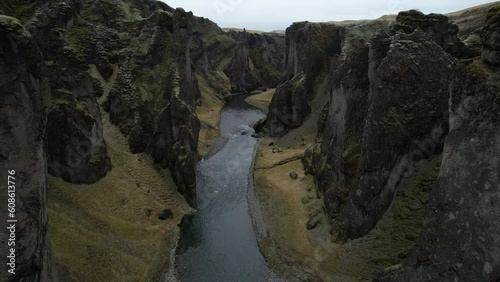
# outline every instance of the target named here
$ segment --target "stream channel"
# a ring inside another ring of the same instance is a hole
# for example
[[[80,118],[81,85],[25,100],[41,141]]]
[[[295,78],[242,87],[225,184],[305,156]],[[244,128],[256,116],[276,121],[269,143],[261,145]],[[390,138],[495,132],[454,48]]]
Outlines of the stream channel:
[[[281,280],[270,270],[258,247],[251,214],[260,214],[260,209],[253,193],[252,171],[256,148],[260,140],[251,136],[255,133],[252,127],[257,121],[265,116],[262,111],[246,103],[245,99],[249,94],[233,95],[222,109],[220,123],[220,136],[213,149],[206,158],[200,161],[197,168],[197,186],[198,208],[196,213],[189,224],[182,228],[179,241],[175,253],[175,271],[176,280],[185,281],[277,281]]]

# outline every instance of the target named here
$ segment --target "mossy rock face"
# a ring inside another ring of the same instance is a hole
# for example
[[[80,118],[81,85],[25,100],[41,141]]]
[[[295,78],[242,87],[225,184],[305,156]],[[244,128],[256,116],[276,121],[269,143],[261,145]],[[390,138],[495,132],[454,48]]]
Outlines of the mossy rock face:
[[[497,6],[489,10],[486,24],[483,28],[481,32],[481,41],[483,45],[482,56],[484,62],[491,65],[496,67],[500,66],[500,11],[500,6]]]
[[[85,104],[78,102],[69,91],[59,90],[54,93],[49,114],[49,122],[47,128],[48,158],[49,173],[62,178],[66,181],[73,183],[93,183],[104,177],[111,168],[111,163],[104,142],[102,134],[102,128],[100,119],[93,116]]]
[[[356,176],[356,171],[358,167],[360,159],[360,145],[356,143],[353,143],[349,145],[349,146],[346,150],[342,155],[344,167],[344,173],[347,178],[352,179]]]
[[[330,59],[341,54],[345,31],[343,27],[340,27],[333,24],[319,23],[313,23],[303,22],[301,23],[295,23],[287,29],[286,37],[287,51],[286,64],[287,78],[289,79],[297,75],[301,72],[305,73],[306,81],[306,87],[308,91],[312,91],[316,78],[324,72],[328,71],[330,64]]]
[[[371,80],[380,84],[380,88],[375,87],[371,96],[370,105],[364,128],[363,141],[360,145],[359,165],[356,172],[364,177],[354,179],[350,199],[342,211],[341,217],[345,219],[344,231],[347,238],[358,237],[364,235],[373,228],[390,204],[394,193],[387,184],[400,157],[412,152],[410,144],[424,136],[430,136],[434,129],[447,122],[442,119],[447,116],[448,108],[448,80],[451,74],[454,61],[442,48],[432,41],[421,31],[417,30],[409,36],[401,34],[394,37],[391,48],[377,69],[377,80]],[[437,64],[431,58],[441,58],[441,63]],[[426,156],[439,153],[437,149]],[[346,179],[349,177],[349,169],[347,169]],[[440,80],[433,80],[438,76]],[[437,143],[435,148],[439,147]]]
[[[35,41],[30,34],[17,19],[5,16],[0,16],[0,130],[1,134],[0,143],[0,167],[3,172],[5,184],[5,191],[0,198],[5,203],[1,213],[2,220],[6,222],[8,218],[7,202],[9,204],[7,190],[15,190],[15,218],[18,222],[15,229],[15,262],[14,273],[9,273],[10,266],[5,265],[4,271],[0,272],[0,281],[55,281],[51,245],[47,232],[47,177],[44,133],[46,128],[47,114],[50,97],[50,85],[42,54]],[[0,251],[7,256],[12,256],[10,251],[14,246],[7,246],[7,233],[1,238],[6,242],[0,246]]]
[[[437,44],[453,56],[457,58],[471,58],[479,55],[478,51],[470,49],[462,42],[458,38],[459,27],[455,24],[449,21],[447,16],[439,14],[430,14],[426,15],[416,10],[411,10],[409,11],[400,12],[392,29],[392,35],[401,32],[411,34],[418,28],[425,32]]]
[[[496,69],[477,58],[472,60],[462,61],[457,64],[451,77],[449,85],[450,97],[450,129],[445,141],[445,148],[439,174],[431,195],[421,234],[405,261],[402,268],[381,273],[374,281],[387,281],[452,280],[458,277],[465,281],[474,280],[495,281],[500,278],[496,247],[500,237],[500,226],[490,223],[498,221],[499,202],[490,200],[498,194],[498,185],[500,177],[500,155],[490,153],[500,147],[500,116],[500,106],[498,94],[500,90],[500,78]],[[427,180],[435,175],[431,173],[416,183],[426,189]],[[471,258],[470,253],[478,254]]]
[[[266,131],[272,136],[282,136],[291,130],[300,126],[301,126],[311,112],[311,108],[308,102],[308,93],[305,86],[306,80],[303,74],[300,74],[292,79],[278,86],[269,106],[269,112],[266,118],[265,125]]]
[[[487,14],[487,22],[493,21],[497,21],[500,19],[498,18],[500,15],[500,6],[497,6],[490,9]]]

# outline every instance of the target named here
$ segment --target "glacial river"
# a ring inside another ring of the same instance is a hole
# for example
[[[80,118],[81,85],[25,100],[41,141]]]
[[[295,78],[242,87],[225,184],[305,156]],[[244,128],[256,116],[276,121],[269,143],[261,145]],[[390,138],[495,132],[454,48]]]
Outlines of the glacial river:
[[[265,115],[261,111],[247,104],[244,100],[249,95],[236,95],[226,104],[222,110],[220,123],[221,135],[215,147],[206,159],[199,162],[197,173],[198,210],[188,227],[183,228],[175,255],[175,275],[179,281],[202,281],[206,282],[237,281],[279,281],[268,267],[264,258],[258,248],[256,235],[253,228],[250,208],[255,206],[252,187],[251,172],[255,151],[259,140],[251,136],[254,132],[251,126]]]

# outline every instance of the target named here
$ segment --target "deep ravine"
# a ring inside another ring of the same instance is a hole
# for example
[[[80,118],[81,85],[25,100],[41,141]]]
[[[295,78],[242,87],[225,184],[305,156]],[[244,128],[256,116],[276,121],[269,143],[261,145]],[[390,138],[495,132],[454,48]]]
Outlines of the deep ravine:
[[[278,281],[277,277],[268,267],[264,258],[258,248],[256,235],[253,229],[247,194],[249,187],[249,179],[254,153],[259,140],[251,136],[254,132],[251,126],[265,115],[261,111],[247,104],[244,100],[248,95],[235,95],[223,108],[220,121],[221,135],[215,147],[206,159],[199,162],[197,172],[197,182],[198,210],[190,224],[182,230],[175,256],[175,270],[177,279],[181,281],[197,281],[202,276],[204,281]]]

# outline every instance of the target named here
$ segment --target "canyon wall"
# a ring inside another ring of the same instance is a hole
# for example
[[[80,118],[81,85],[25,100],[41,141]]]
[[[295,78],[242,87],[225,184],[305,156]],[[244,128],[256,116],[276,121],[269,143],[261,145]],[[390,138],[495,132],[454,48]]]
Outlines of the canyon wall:
[[[252,91],[258,88],[275,87],[281,78],[285,45],[283,36],[240,32],[226,32],[207,19],[195,17],[192,13],[172,8],[163,2],[146,0],[136,1],[27,0],[0,2],[1,25],[2,63],[2,114],[5,126],[2,153],[4,171],[15,169],[22,187],[18,194],[19,220],[24,222],[18,230],[19,250],[17,276],[8,279],[53,280],[50,241],[47,234],[47,224],[53,233],[57,266],[63,280],[96,278],[87,267],[113,267],[109,261],[94,266],[94,253],[104,253],[118,263],[143,258],[139,247],[132,255],[122,251],[133,248],[127,232],[116,237],[125,244],[109,252],[109,244],[100,245],[93,238],[101,235],[103,240],[117,240],[104,226],[125,217],[111,213],[94,198],[95,212],[102,212],[96,220],[93,208],[86,207],[92,189],[105,188],[94,195],[104,195],[111,207],[116,200],[121,203],[115,209],[126,207],[135,213],[128,227],[132,229],[143,222],[160,229],[163,237],[143,237],[162,245],[175,239],[164,236],[175,236],[174,227],[164,225],[150,214],[170,208],[180,217],[186,209],[170,190],[177,190],[191,207],[196,208],[196,164],[200,155],[199,142],[203,143],[207,152],[218,135],[218,115],[202,116],[202,111],[219,112],[226,98],[234,91]],[[164,252],[147,257],[147,267],[136,273],[114,273],[116,279],[127,277],[160,277],[165,264]],[[47,223],[47,204],[54,221]],[[212,138],[199,133],[208,127]],[[80,230],[81,234],[64,232],[68,228]],[[80,215],[75,217],[74,209],[80,209]],[[125,158],[131,163],[124,168]],[[52,197],[47,202],[47,189]],[[79,248],[86,249],[84,258]],[[120,229],[112,229],[119,235]],[[67,242],[77,242],[72,246]]]
[[[45,134],[50,97],[50,86],[42,55],[33,38],[17,19],[0,15],[0,116],[2,136],[1,140],[0,165],[3,182],[7,184],[1,194],[1,218],[5,225],[1,234],[2,270],[0,276],[1,281],[55,281],[50,244],[47,232],[47,203],[46,199],[47,155]],[[15,223],[6,223],[13,219]]]
[[[498,279],[498,261],[496,257],[497,231],[489,222],[497,221],[499,208],[494,199],[498,194],[498,158],[494,154],[498,149],[498,8],[489,10],[485,27],[469,29],[471,33],[481,33],[481,47],[460,40],[468,35],[459,33],[460,28],[443,15],[432,14],[426,15],[414,10],[400,13],[392,22],[386,18],[354,23],[330,23],[326,24],[296,23],[287,30],[287,74],[289,79],[278,87],[269,108],[269,115],[255,127],[275,137],[288,136],[311,119],[317,133],[316,142],[304,153],[303,162],[305,171],[314,175],[317,189],[324,202],[324,208],[331,224],[331,240],[341,244],[365,236],[375,228],[393,202],[394,198],[416,187],[431,198],[406,207],[409,212],[426,209],[426,216],[416,226],[423,226],[420,238],[410,238],[415,244],[400,270],[381,274],[380,279],[393,281],[452,280],[456,278],[470,280],[482,276],[486,282]],[[310,50],[316,41],[319,51],[309,53],[299,50]],[[319,29],[324,31],[323,40],[314,39]],[[439,173],[427,173],[437,166]],[[319,104],[316,97],[326,97]],[[397,223],[401,213],[392,219]]]
[[[455,280],[496,281],[500,280],[500,268],[499,247],[500,238],[498,225],[492,224],[500,219],[498,200],[500,193],[500,159],[498,153],[500,149],[500,91],[499,36],[500,16],[498,8],[489,12],[486,24],[481,33],[483,45],[483,57],[461,61],[455,66],[449,82],[449,117],[450,129],[444,145],[443,159],[437,183],[433,188],[421,235],[414,247],[400,269],[384,273],[378,276],[376,281],[412,281]]]

